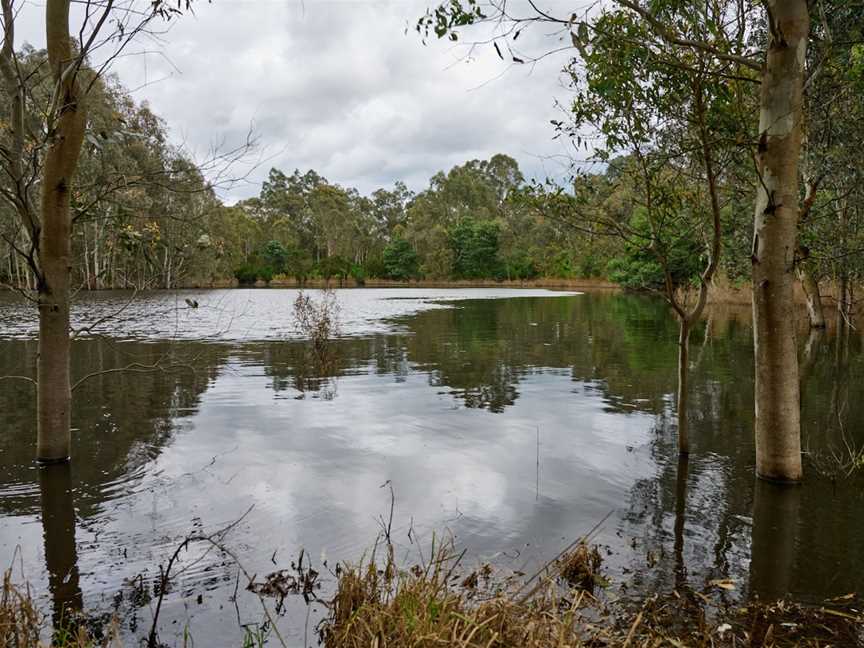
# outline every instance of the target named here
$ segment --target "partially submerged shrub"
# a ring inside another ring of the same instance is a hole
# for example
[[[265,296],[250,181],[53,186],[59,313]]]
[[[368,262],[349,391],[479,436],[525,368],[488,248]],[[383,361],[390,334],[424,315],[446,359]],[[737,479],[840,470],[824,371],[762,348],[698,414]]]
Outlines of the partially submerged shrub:
[[[340,334],[340,315],[341,309],[335,292],[329,289],[324,289],[321,293],[320,299],[316,300],[304,291],[300,291],[294,303],[293,310],[294,324],[296,329],[301,335],[309,340],[313,358],[320,366],[324,367],[332,360],[331,341]]]
[[[573,550],[564,554],[558,559],[557,564],[560,575],[570,586],[589,592],[593,592],[599,580],[599,572],[602,562],[602,558],[596,546],[590,546],[585,542],[579,542]]]

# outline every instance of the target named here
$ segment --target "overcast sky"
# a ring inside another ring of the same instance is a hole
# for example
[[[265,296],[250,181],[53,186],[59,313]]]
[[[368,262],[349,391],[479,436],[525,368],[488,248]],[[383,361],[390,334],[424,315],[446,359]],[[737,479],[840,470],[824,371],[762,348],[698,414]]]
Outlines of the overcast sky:
[[[228,147],[241,143],[252,125],[267,159],[250,175],[250,182],[222,192],[228,202],[256,194],[271,165],[287,170],[313,168],[332,181],[367,192],[401,179],[416,191],[425,187],[431,174],[464,161],[503,152],[516,158],[527,177],[562,176],[562,154],[568,154],[566,143],[555,139],[550,119],[561,118],[554,100],[567,101],[559,72],[567,56],[549,57],[531,68],[501,61],[491,46],[481,47],[466,61],[466,47],[435,40],[424,46],[412,26],[428,5],[427,0],[380,2],[357,1],[215,0],[211,4],[195,2],[196,14],[179,19],[158,44],[142,40],[136,48],[162,52],[125,57],[115,62],[113,72],[169,124],[172,138],[203,155],[215,143]],[[41,6],[30,4],[17,37],[38,46],[44,43]],[[558,37],[534,31],[534,53],[559,46]]]

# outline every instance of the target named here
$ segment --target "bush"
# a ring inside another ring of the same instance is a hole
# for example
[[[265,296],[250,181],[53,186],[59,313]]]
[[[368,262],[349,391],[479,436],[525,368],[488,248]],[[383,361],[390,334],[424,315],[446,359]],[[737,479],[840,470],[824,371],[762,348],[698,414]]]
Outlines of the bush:
[[[384,248],[382,261],[387,278],[398,280],[406,280],[417,276],[419,264],[417,254],[409,242],[404,239],[398,238],[392,241]]]
[[[322,293],[321,299],[316,301],[307,293],[301,290],[295,300],[293,308],[293,314],[295,329],[310,342],[313,359],[318,365],[323,367],[331,361],[330,344],[331,340],[339,335],[340,329],[340,308],[335,292],[326,288]]]
[[[365,285],[366,276],[363,266],[356,264],[351,267],[350,275],[360,287]]]
[[[234,276],[240,284],[254,284],[257,279],[257,269],[252,264],[246,263],[234,270]]]
[[[533,260],[529,258],[527,254],[522,253],[513,256],[506,259],[502,265],[501,273],[501,278],[508,279],[532,279],[537,277],[539,273],[537,268]]]

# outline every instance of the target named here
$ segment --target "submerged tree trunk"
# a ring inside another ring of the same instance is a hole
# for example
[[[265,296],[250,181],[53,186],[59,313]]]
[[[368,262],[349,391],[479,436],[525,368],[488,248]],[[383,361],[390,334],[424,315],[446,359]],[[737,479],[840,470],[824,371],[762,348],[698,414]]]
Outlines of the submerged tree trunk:
[[[798,273],[801,284],[805,294],[809,320],[811,328],[824,329],[826,324],[819,286],[805,260],[800,262],[798,266]]]
[[[39,314],[39,333],[37,415],[37,459],[48,463],[68,460],[70,456],[71,393],[70,382],[70,304],[71,244],[70,193],[85,133],[86,118],[74,65],[74,55],[69,30],[69,0],[47,0],[46,9],[47,48],[57,100],[53,121],[49,121],[51,137],[45,159],[42,182],[41,225],[39,248],[41,274],[38,290]]]
[[[751,556],[750,569],[750,587],[752,593],[767,601],[772,601],[787,596],[791,588],[792,577],[796,554],[797,531],[801,504],[801,489],[785,487],[780,484],[769,483],[758,479],[755,486],[752,519]]]
[[[806,0],[768,0],[765,5],[769,20],[769,42],[761,89],[758,160],[759,179],[754,221],[753,268],[753,309],[755,364],[755,412],[756,468],[759,477],[797,482],[802,476],[800,425],[800,396],[793,296],[793,285],[799,211],[798,200],[798,167],[802,138],[802,107],[804,67],[809,29],[809,14]]]
[[[676,489],[675,518],[673,531],[674,539],[675,573],[675,580],[676,590],[681,591],[686,584],[686,568],[684,558],[684,536],[686,520],[689,455],[685,454],[679,454],[677,467],[676,482]]]
[[[680,455],[686,455],[690,452],[688,421],[687,417],[688,395],[689,351],[690,323],[685,319],[679,319],[679,340],[678,373],[677,415],[678,427],[678,447]]]
[[[679,327],[678,386],[677,402],[678,440],[679,455],[688,455],[690,450],[687,414],[688,401],[689,347],[689,337],[693,324],[699,320],[706,306],[709,288],[719,265],[722,238],[721,211],[717,182],[718,174],[715,167],[712,143],[707,125],[702,85],[697,83],[694,87],[695,105],[695,115],[699,129],[702,154],[711,206],[711,217],[712,235],[709,250],[709,261],[701,275],[697,301],[689,311],[677,302],[669,273],[667,267],[666,274],[667,297],[678,315]]]
[[[52,624],[56,633],[75,631],[76,615],[82,611],[83,603],[79,580],[79,571],[77,555],[75,509],[70,464],[42,466],[39,471],[40,496],[45,562],[48,573],[48,583],[53,605]]]

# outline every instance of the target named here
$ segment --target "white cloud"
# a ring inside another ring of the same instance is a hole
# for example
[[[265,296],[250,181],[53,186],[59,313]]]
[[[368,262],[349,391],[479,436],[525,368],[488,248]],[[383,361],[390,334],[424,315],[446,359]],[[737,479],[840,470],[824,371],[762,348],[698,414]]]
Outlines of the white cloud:
[[[561,163],[547,159],[565,152],[566,143],[554,140],[549,120],[559,116],[554,100],[566,98],[558,74],[567,54],[549,57],[532,68],[501,61],[490,45],[476,49],[466,63],[467,46],[432,40],[425,47],[412,26],[431,2],[416,0],[397,2],[299,2],[220,0],[195,3],[195,14],[179,18],[162,38],[161,53],[123,57],[112,68],[128,88],[137,88],[135,98],[147,101],[169,124],[174,139],[203,154],[213,143],[239,144],[252,124],[271,159],[253,173],[254,184],[234,188],[228,199],[255,194],[271,165],[288,170],[313,168],[333,181],[368,192],[401,179],[415,189],[423,188],[432,174],[469,159],[504,152],[516,158],[529,178],[562,173]],[[38,27],[42,9],[29,4],[19,38],[39,45],[42,40]],[[560,46],[556,36],[537,30],[526,40],[539,52]],[[153,42],[139,42],[137,50],[153,50]]]

